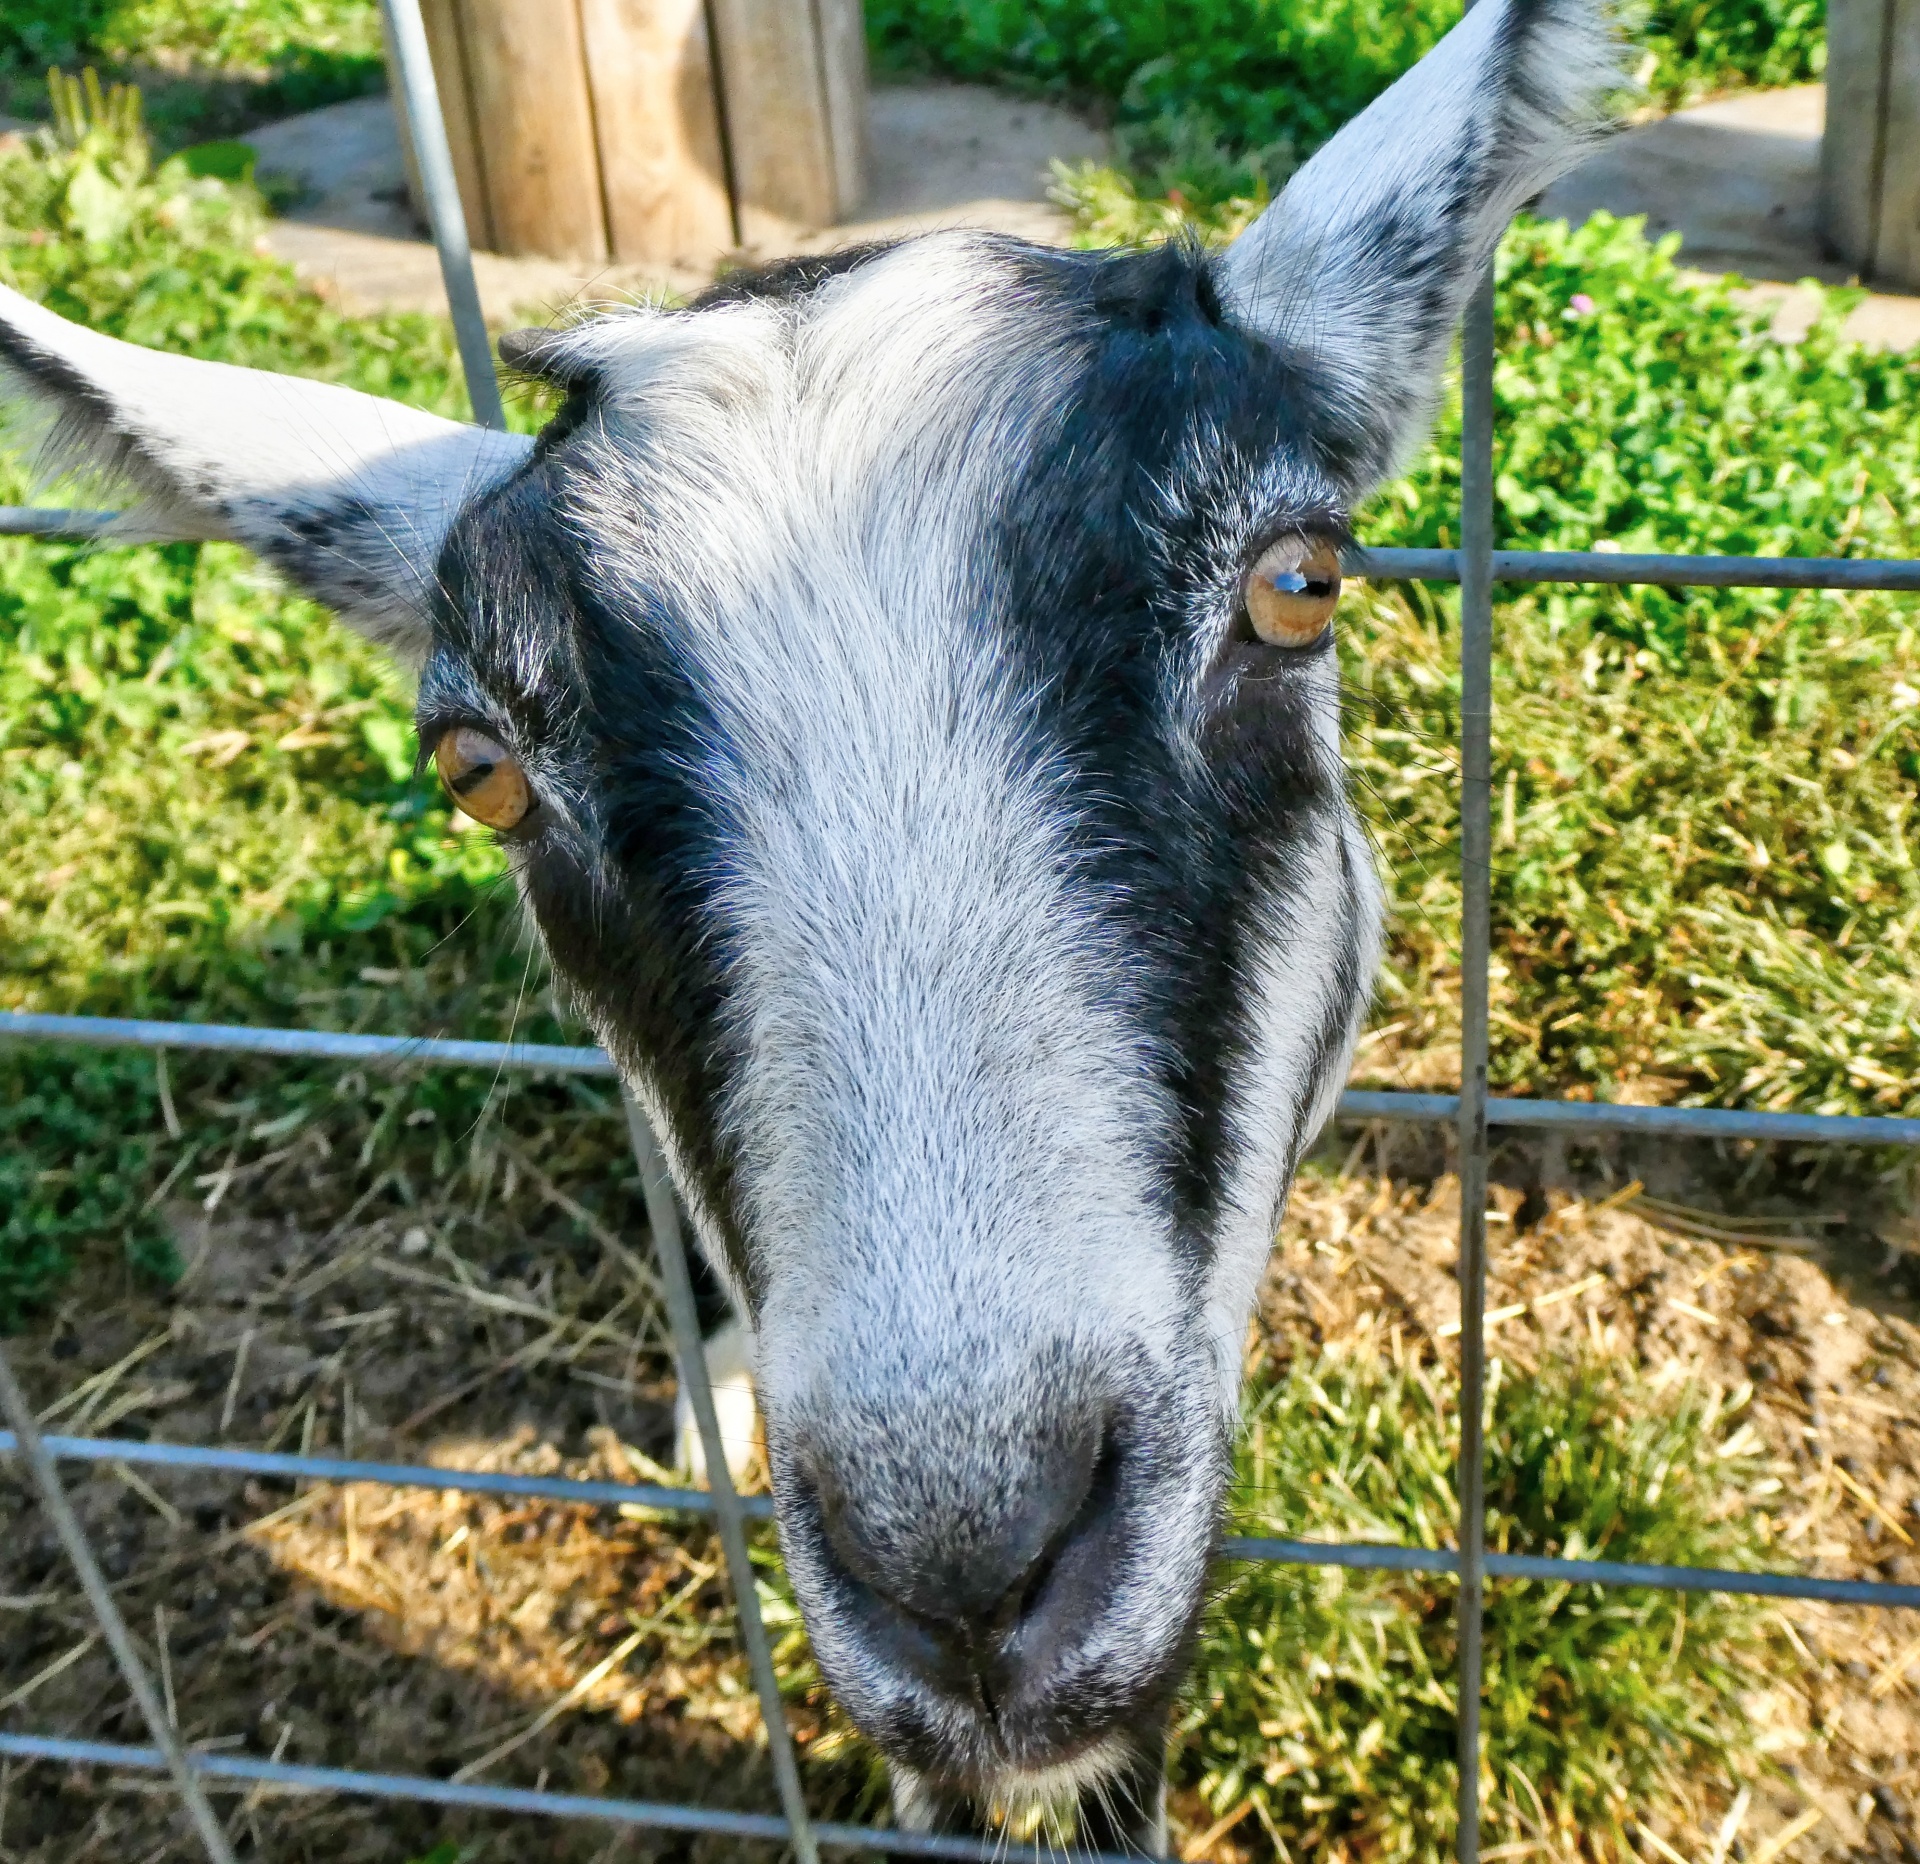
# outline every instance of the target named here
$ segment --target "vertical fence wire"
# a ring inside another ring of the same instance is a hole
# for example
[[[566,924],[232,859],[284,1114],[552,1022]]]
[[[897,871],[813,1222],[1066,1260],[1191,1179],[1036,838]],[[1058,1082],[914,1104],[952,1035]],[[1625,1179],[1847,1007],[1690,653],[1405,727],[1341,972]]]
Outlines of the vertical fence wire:
[[[1462,339],[1460,697],[1461,801],[1461,1086],[1458,1116],[1460,1209],[1460,1380],[1458,1662],[1458,1831],[1455,1851],[1461,1864],[1477,1864],[1479,1853],[1479,1767],[1485,1529],[1483,1417],[1485,1370],[1486,1210],[1488,1167],[1487,1092],[1491,859],[1492,459],[1493,271],[1490,263],[1468,305]]]
[[[475,276],[471,248],[419,0],[381,0],[383,20],[403,93],[405,125],[412,148],[441,269],[471,404],[477,421],[488,427],[504,431],[506,421]]]
[[[70,1562],[102,1634],[165,1763],[202,1846],[213,1864],[235,1864],[224,1830],[181,1743],[171,1715],[154,1686],[38,1430],[32,1407],[14,1376],[4,1350],[0,1348],[0,1408],[12,1430],[32,1483]]]
[[[794,1748],[763,1623],[745,1534],[740,1499],[734,1488],[706,1369],[704,1349],[674,1193],[658,1140],[643,1110],[622,1090],[632,1149],[638,1164],[674,1339],[679,1375],[691,1403],[702,1443],[715,1518],[737,1608],[739,1627],[765,1723],[770,1760],[797,1864],[818,1864],[816,1841],[804,1801]]]

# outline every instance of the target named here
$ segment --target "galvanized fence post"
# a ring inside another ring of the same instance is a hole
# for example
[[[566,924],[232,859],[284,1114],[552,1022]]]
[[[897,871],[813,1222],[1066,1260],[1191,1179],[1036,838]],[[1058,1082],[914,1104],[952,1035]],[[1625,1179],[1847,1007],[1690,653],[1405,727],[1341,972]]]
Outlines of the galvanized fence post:
[[[419,0],[381,0],[383,20],[404,95],[405,117],[439,260],[474,417],[483,425],[504,431],[506,421],[474,270],[470,244]]]
[[[638,1164],[675,1343],[680,1378],[689,1396],[701,1439],[715,1519],[737,1607],[739,1630],[765,1721],[770,1761],[798,1864],[819,1864],[815,1838],[805,1804],[794,1748],[760,1611],[738,1494],[734,1489],[706,1368],[704,1348],[673,1188],[659,1143],[646,1114],[623,1088],[622,1095],[632,1148]]]
[[[1461,1084],[1458,1112],[1460,1355],[1458,1670],[1458,1857],[1462,1864],[1477,1864],[1479,1852],[1479,1763],[1485,1533],[1483,1414],[1485,1375],[1486,1205],[1488,1182],[1487,1100],[1491,857],[1492,453],[1493,272],[1490,264],[1469,302],[1463,329],[1460,552],[1461,954]]]

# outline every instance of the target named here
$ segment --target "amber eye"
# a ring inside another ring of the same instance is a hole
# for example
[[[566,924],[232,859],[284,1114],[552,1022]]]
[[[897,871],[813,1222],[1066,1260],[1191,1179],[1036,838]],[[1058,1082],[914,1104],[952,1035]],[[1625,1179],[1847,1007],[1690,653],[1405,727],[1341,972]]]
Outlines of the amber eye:
[[[1325,539],[1293,534],[1269,544],[1248,573],[1243,588],[1244,609],[1255,635],[1271,645],[1298,649],[1312,645],[1326,633],[1341,591],[1341,573],[1337,549]]]
[[[467,726],[446,730],[435,747],[435,763],[446,790],[466,815],[489,827],[503,831],[512,829],[525,817],[532,804],[532,794],[523,767],[503,746],[482,732]]]

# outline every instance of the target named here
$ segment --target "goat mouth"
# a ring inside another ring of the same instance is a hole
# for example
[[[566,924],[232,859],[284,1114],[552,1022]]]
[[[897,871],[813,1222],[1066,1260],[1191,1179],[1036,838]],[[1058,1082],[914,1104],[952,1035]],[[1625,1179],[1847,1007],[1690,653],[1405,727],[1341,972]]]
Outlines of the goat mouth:
[[[918,1658],[871,1634],[870,1590],[842,1571],[828,1579],[825,1596],[808,1600],[807,1618],[824,1674],[850,1719],[888,1758],[948,1788],[984,1801],[1045,1798],[1041,1783],[1058,1781],[1061,1791],[1105,1777],[1114,1756],[1132,1753],[1163,1727],[1188,1664],[1205,1596],[1204,1586],[1145,1625],[1136,1618],[1120,1627],[1094,1621],[1060,1660],[1027,1667],[1001,1653],[981,1653],[963,1664],[944,1658],[932,1627],[920,1630]]]
[[[1113,1403],[1058,1458],[1016,1439],[1008,1460],[1019,1480],[989,1469],[979,1488],[944,1494],[909,1463],[888,1473],[883,1457],[851,1455],[846,1440],[770,1414],[769,1448],[786,1560],[824,1676],[850,1718],[891,1760],[973,1797],[1000,1795],[1006,1781],[1101,1776],[1110,1754],[1137,1746],[1167,1716],[1190,1657],[1203,1605],[1225,1465],[1211,1415],[1194,1405]]]
[[[1184,1648],[1148,1687],[1122,1701],[1107,1699],[1096,1709],[1078,1712],[1064,1705],[1006,1705],[991,1719],[976,1705],[949,1699],[926,1700],[865,1730],[888,1758],[948,1790],[1014,1810],[1061,1801],[1110,1776],[1132,1755],[1159,1745],[1185,1666]]]

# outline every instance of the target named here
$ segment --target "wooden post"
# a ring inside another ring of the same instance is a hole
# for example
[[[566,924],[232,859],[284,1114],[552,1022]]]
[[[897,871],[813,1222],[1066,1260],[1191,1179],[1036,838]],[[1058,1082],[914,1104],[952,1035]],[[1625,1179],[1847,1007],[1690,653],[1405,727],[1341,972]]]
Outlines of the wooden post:
[[[859,0],[711,0],[740,230],[746,243],[778,238],[791,228],[828,226],[857,203],[863,188],[865,61],[863,38],[851,56],[846,16],[859,20]],[[836,99],[853,124],[836,142],[833,111]],[[858,110],[847,111],[848,101],[857,94]]]
[[[576,260],[705,265],[735,245],[767,243],[844,218],[864,193],[866,165],[866,61],[861,0],[423,0],[423,11],[461,194],[476,247]]]
[[[610,247],[618,260],[704,262],[738,243],[722,139],[706,10],[701,0],[580,0]]]
[[[835,176],[835,219],[847,219],[857,212],[867,192],[870,157],[869,137],[867,44],[862,0],[817,0],[826,108],[834,154]]]
[[[1836,256],[1856,269],[1863,281],[1920,290],[1920,0],[1829,0],[1826,123],[1822,152],[1822,195],[1828,242]]]

